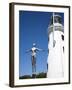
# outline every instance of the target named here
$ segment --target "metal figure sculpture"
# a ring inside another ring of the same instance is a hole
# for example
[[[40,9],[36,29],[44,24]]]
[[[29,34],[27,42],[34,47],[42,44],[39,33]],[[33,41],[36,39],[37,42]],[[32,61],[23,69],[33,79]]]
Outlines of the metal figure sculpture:
[[[34,43],[33,42],[33,47],[30,49],[25,51],[27,52],[31,52],[31,56],[32,68],[32,75],[35,79],[36,73],[36,55],[37,51],[45,51],[42,49],[36,48],[36,44]]]

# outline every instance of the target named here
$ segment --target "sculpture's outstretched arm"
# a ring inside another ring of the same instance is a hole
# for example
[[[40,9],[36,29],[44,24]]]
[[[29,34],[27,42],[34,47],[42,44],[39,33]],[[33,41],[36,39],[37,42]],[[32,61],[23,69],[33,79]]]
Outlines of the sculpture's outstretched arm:
[[[38,51],[45,51],[45,50],[37,48],[35,49]]]
[[[26,53],[31,52],[31,49],[27,50],[26,49]]]
[[[37,48],[37,51],[42,51],[43,52],[48,51],[48,49],[46,50]]]

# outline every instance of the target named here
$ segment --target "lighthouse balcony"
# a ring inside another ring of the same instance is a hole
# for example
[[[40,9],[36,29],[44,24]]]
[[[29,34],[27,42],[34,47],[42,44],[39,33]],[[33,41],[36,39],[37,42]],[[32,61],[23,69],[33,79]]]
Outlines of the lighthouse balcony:
[[[60,25],[62,24],[57,23],[53,25],[50,25],[48,28],[48,33],[49,35],[52,31],[53,33],[53,29],[54,27],[54,31],[60,31],[64,33],[64,26]]]

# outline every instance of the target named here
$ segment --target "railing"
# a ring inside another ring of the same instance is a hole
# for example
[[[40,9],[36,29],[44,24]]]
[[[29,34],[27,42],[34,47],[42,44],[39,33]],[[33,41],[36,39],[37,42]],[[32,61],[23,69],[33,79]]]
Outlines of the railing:
[[[55,31],[60,31],[64,32],[64,27],[62,26],[54,26]],[[49,35],[52,31],[53,33],[53,25],[52,25],[48,27],[48,33]]]

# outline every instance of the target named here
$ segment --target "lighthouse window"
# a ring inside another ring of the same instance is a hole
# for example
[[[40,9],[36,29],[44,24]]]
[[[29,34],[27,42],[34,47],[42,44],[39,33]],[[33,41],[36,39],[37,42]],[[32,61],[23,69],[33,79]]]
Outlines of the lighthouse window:
[[[59,22],[58,18],[56,16],[54,20],[55,23]]]
[[[49,41],[49,36],[48,38],[48,43]]]
[[[63,53],[64,51],[64,45],[63,47]]]
[[[47,65],[47,71],[48,69],[48,63]]]
[[[61,17],[57,16],[55,16],[54,21],[56,23],[61,23]]]
[[[49,53],[49,48],[48,50],[48,55]]]
[[[63,41],[64,39],[64,35],[61,35],[62,39]]]

